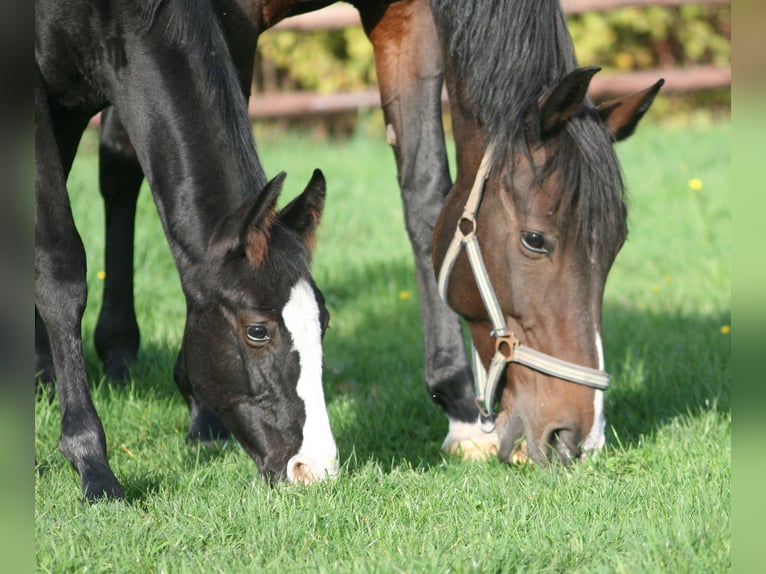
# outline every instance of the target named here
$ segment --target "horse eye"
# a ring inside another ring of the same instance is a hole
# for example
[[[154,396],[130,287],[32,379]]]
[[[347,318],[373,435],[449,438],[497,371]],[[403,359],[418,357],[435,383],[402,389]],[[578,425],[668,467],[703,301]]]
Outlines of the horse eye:
[[[533,231],[522,231],[521,236],[521,241],[524,246],[532,252],[544,254],[549,252],[545,245],[545,238],[541,233]]]
[[[266,326],[259,324],[253,324],[246,327],[246,335],[250,342],[258,343],[262,343],[266,342],[270,340]]]

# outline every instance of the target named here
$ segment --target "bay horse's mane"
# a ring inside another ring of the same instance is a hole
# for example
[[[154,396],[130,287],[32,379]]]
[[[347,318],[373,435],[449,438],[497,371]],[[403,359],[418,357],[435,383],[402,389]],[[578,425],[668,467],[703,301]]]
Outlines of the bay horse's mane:
[[[563,11],[558,0],[432,0],[434,16],[445,38],[445,48],[477,119],[488,130],[488,140],[495,143],[494,170],[502,169],[506,163],[516,161],[519,153],[530,157],[528,144],[539,136],[534,129],[539,116],[538,99],[578,65]],[[556,152],[551,155],[548,164],[537,174],[541,181],[554,173],[560,178],[557,216],[564,238],[572,231],[583,238],[591,256],[601,257],[597,250],[613,250],[615,241],[622,241],[627,235],[622,175],[611,144],[611,137],[598,119],[594,108],[589,105],[565,124],[558,137]]]
[[[156,25],[164,26],[163,33],[171,46],[193,52],[193,56],[200,59],[198,68],[204,71],[202,94],[210,107],[216,106],[222,111],[224,124],[231,127],[235,139],[235,149],[230,150],[245,167],[242,172],[251,174],[254,179],[253,191],[263,189],[267,180],[256,151],[249,121],[245,121],[247,101],[230,57],[229,49],[219,23],[209,3],[196,0],[147,0],[141,3],[141,26],[139,33],[145,32]],[[164,8],[162,18],[158,18],[159,11]]]

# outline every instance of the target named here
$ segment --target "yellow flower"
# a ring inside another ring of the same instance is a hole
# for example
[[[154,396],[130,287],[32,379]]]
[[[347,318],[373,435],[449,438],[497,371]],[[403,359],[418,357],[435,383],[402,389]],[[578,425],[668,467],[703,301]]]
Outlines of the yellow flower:
[[[101,280],[104,280],[106,276],[106,272],[103,270],[99,270],[97,273],[97,278]]]
[[[401,300],[406,300],[410,299],[412,295],[411,291],[407,290],[403,290],[398,293],[398,299]]]
[[[695,191],[700,191],[703,187],[703,183],[700,179],[696,178],[692,178],[688,183],[689,188]]]
[[[663,276],[663,281],[666,283],[671,283],[672,281],[672,276],[670,275],[667,275]]]
[[[730,325],[722,325],[720,329],[721,334],[728,334],[731,332],[731,328]]]
[[[660,286],[656,284],[655,284],[651,286],[651,291],[654,293],[656,293],[660,291]]]

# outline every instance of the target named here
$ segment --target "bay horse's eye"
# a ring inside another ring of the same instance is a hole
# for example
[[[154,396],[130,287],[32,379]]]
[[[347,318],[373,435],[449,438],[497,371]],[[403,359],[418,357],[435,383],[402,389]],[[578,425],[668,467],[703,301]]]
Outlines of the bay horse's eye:
[[[545,239],[542,233],[531,231],[521,231],[521,241],[524,247],[535,253],[546,254],[548,250],[545,245]]]
[[[246,335],[248,339],[248,342],[259,344],[265,343],[271,339],[268,333],[266,326],[259,324],[251,324],[246,327]]]

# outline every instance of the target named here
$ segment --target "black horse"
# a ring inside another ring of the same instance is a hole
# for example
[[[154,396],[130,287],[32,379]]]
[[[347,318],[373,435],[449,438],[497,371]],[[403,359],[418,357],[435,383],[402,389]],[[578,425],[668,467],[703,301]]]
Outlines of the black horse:
[[[217,20],[208,2],[192,0],[77,0],[66,2],[35,0],[35,148],[36,156],[35,265],[36,345],[39,363],[57,383],[62,415],[60,449],[80,475],[83,493],[90,500],[124,495],[108,463],[104,431],[91,399],[83,361],[81,320],[86,298],[85,252],[72,216],[65,182],[82,133],[92,115],[110,104],[117,110],[150,186],[180,277],[187,304],[187,320],[174,375],[192,413],[191,437],[212,438],[230,429],[267,479],[312,480],[337,472],[337,454],[323,397],[321,339],[329,319],[323,300],[309,273],[310,251],[324,204],[325,181],[317,170],[303,193],[279,212],[274,208],[285,174],[267,182],[257,156],[240,84]]]
[[[442,449],[480,458],[499,449],[504,460],[522,433],[532,440],[531,454],[542,464],[555,451],[564,462],[604,443],[603,390],[606,379],[601,341],[601,304],[606,275],[627,233],[620,172],[611,143],[629,136],[653,100],[662,82],[637,95],[594,107],[585,95],[596,68],[578,68],[559,0],[352,0],[373,47],[388,139],[395,155],[407,229],[415,259],[425,344],[425,383],[430,396],[447,414],[450,427]],[[128,140],[110,117],[102,134],[102,190],[107,204],[107,265],[121,265],[113,290],[106,294],[96,337],[108,373],[120,376],[138,348],[138,330],[127,286],[133,270],[128,257],[108,255],[130,250],[135,200],[141,178],[140,166],[130,158]],[[330,0],[214,0],[245,92],[249,93],[256,38],[285,17],[331,4]],[[440,298],[433,262],[439,272],[471,188],[487,179],[482,211],[475,214],[489,278],[499,293],[497,326],[491,324],[464,254],[451,261],[456,273],[445,275],[444,293],[449,305]],[[496,344],[492,332],[509,331],[512,343],[549,355],[546,365],[565,358],[567,365],[547,372],[514,361],[478,403],[464,349],[459,315],[467,321],[476,348],[477,364],[489,365]],[[457,171],[454,186],[450,177],[441,116],[441,91],[446,79],[457,150]],[[498,398],[492,390],[503,389],[499,437],[486,410]],[[596,387],[576,383],[591,375],[595,370]],[[488,170],[479,176],[483,157]]]

